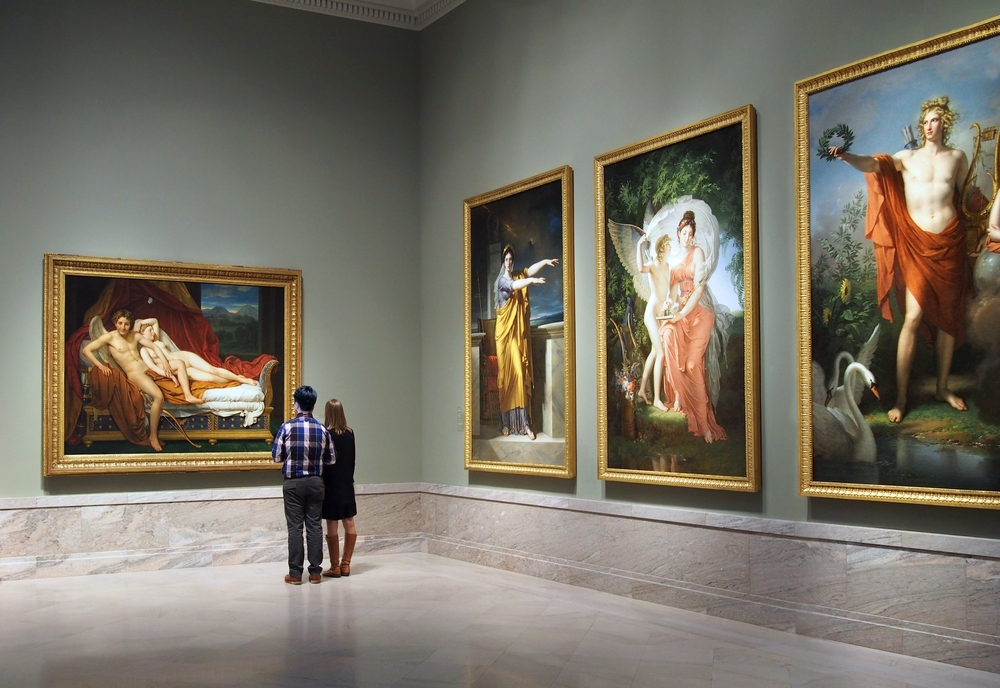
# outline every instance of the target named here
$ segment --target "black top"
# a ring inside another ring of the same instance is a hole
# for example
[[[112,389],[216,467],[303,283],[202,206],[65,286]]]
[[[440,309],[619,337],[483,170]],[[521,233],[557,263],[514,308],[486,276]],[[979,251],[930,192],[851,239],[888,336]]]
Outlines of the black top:
[[[357,509],[354,491],[355,447],[355,438],[352,430],[346,430],[342,433],[330,432],[337,461],[332,465],[325,466],[322,475],[325,485],[325,494],[321,517],[326,520],[340,520],[357,515]]]

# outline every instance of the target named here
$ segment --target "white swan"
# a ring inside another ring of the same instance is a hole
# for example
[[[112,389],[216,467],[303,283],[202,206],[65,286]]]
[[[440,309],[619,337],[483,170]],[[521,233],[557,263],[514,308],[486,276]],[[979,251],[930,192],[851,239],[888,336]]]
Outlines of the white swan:
[[[880,330],[880,323],[875,328],[867,341],[860,350],[856,359],[847,351],[839,352],[835,359],[832,379],[827,386],[828,398],[826,402],[827,406],[839,409],[842,413],[849,414],[850,410],[847,400],[848,390],[856,403],[860,403],[864,387],[864,379],[856,378],[854,387],[847,385],[846,372],[844,377],[845,384],[838,386],[840,375],[840,369],[842,361],[847,361],[848,365],[856,361],[867,368],[871,366],[877,346]]]
[[[843,394],[848,410],[847,414],[835,407],[828,407],[819,402],[814,392],[813,411],[813,443],[814,461],[843,462],[849,461],[862,462],[874,462],[876,455],[876,448],[874,436],[871,430],[852,395]],[[845,388],[850,389],[855,385],[860,385],[862,390],[867,385],[878,398],[874,377],[864,364],[855,362],[848,365],[845,375]],[[822,374],[822,369],[814,363],[813,375]]]

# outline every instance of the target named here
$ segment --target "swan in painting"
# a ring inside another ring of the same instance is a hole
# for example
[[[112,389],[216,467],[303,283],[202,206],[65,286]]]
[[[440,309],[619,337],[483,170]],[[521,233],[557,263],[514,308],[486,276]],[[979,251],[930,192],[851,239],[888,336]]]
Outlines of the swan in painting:
[[[847,402],[848,393],[853,397],[855,404],[859,404],[864,390],[863,378],[856,378],[854,387],[847,385],[846,372],[843,385],[839,385],[841,364],[846,361],[848,365],[857,362],[868,368],[870,367],[876,350],[881,326],[877,324],[870,337],[860,350],[856,360],[848,351],[841,351],[835,358],[832,378],[828,383],[826,387],[828,395],[826,405],[838,409],[845,414],[850,414],[850,408]]]
[[[826,386],[821,366],[814,362],[813,367],[814,381],[822,383],[814,386],[813,403],[813,448],[815,461],[842,462],[875,462],[876,448],[873,433],[853,396],[849,394],[842,395],[848,408],[847,413],[836,407],[828,407],[819,400]],[[855,362],[848,365],[844,375],[846,389],[851,389],[858,384],[862,390],[868,386],[878,399],[874,377],[865,365]]]

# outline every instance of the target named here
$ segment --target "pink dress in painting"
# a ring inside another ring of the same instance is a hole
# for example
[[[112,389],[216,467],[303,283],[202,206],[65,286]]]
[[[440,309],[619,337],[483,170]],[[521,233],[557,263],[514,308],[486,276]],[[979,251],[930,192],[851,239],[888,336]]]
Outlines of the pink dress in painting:
[[[667,400],[679,399],[681,412],[687,417],[689,431],[700,438],[710,431],[713,440],[727,440],[725,430],[717,424],[709,396],[706,381],[705,354],[715,322],[715,313],[698,303],[683,319],[673,323],[664,322],[660,325],[659,332],[663,346],[665,362],[664,369],[664,386]],[[678,284],[682,304],[694,289],[693,248],[681,264],[671,271],[671,286]]]

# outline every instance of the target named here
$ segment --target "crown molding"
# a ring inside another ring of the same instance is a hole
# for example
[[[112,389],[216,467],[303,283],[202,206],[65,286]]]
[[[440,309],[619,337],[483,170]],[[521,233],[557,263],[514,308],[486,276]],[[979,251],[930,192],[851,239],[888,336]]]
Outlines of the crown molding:
[[[381,2],[367,2],[360,0],[253,0],[263,3],[363,21],[412,30],[419,31],[466,0],[385,0]]]

